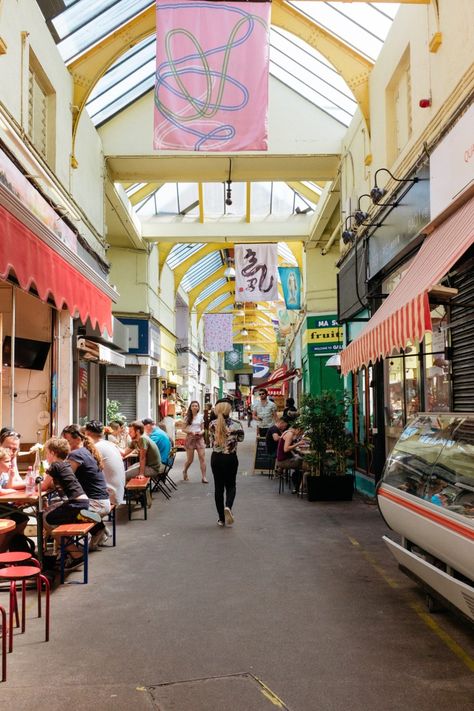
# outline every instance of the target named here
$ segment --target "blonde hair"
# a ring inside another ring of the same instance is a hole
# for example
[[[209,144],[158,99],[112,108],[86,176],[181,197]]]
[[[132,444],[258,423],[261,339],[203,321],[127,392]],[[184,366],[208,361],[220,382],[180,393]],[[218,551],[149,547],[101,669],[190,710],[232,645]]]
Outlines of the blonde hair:
[[[215,426],[215,443],[220,446],[224,446],[226,441],[227,433],[227,427],[226,420],[229,416],[232,410],[230,403],[226,402],[217,403],[214,409],[217,418]]]
[[[5,459],[11,460],[11,454],[9,449],[8,448],[0,447],[0,461],[2,461],[7,460]]]

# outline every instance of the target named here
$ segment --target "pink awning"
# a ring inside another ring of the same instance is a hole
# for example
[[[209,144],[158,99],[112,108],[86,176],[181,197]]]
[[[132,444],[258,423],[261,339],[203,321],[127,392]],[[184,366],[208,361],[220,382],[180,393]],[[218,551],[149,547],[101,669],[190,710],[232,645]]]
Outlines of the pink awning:
[[[6,279],[12,270],[21,288],[28,291],[33,283],[40,299],[45,302],[51,294],[57,309],[61,309],[65,304],[72,317],[79,315],[84,325],[89,317],[93,327],[98,326],[102,333],[105,329],[112,335],[112,300],[50,247],[43,242],[17,218],[0,205],[0,279]]]
[[[345,374],[391,354],[393,350],[405,348],[409,341],[421,341],[425,333],[432,331],[429,300],[429,292],[446,274],[474,242],[474,197],[472,197],[455,212],[438,225],[426,239],[397,286],[370,320],[362,333],[341,352],[341,371]]]

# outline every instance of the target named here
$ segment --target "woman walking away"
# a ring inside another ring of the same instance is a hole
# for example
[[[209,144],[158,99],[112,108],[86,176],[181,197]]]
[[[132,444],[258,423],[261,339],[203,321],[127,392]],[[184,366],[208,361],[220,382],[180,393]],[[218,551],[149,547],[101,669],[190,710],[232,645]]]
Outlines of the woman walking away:
[[[211,457],[211,468],[213,473],[215,488],[215,502],[219,517],[218,526],[232,525],[234,521],[232,509],[236,493],[236,477],[238,468],[237,443],[244,440],[244,432],[240,423],[230,418],[232,407],[227,400],[219,400],[215,406],[216,419],[210,423],[211,438],[213,443],[213,451]],[[224,489],[226,496],[224,507]]]
[[[202,483],[208,483],[206,476],[205,447],[204,432],[204,420],[203,416],[200,412],[200,404],[196,401],[192,401],[187,411],[185,431],[187,434],[185,445],[187,459],[183,471],[183,481],[189,481],[188,471],[194,459],[194,452],[197,451],[201,472]]]

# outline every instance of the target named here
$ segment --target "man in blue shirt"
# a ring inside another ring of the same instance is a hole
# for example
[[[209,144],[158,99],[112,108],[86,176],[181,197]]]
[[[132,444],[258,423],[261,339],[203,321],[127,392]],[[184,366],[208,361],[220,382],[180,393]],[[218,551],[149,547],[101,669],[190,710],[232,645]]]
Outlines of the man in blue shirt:
[[[158,447],[160,454],[162,465],[167,465],[172,444],[168,435],[160,427],[156,426],[154,421],[150,418],[144,418],[142,421],[145,433]]]

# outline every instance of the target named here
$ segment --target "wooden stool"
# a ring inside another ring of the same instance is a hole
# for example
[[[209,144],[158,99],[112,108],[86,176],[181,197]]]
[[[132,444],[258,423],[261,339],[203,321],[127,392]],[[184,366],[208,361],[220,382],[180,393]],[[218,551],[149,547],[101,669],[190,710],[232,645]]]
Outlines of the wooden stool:
[[[148,477],[135,477],[128,481],[125,487],[125,494],[128,507],[128,514],[129,520],[132,520],[132,501],[135,499],[140,503],[144,510],[144,520],[147,520],[147,490],[149,486],[150,478]]]
[[[92,523],[78,523],[74,524],[64,524],[57,527],[52,531],[52,536],[60,541],[60,582],[64,585],[65,577],[65,570],[66,548],[69,545],[74,544],[79,548],[83,550],[84,558],[84,565],[83,584],[88,584],[88,565],[89,543],[88,533],[98,524]]]
[[[39,567],[18,565],[8,567],[0,570],[0,580],[8,580],[10,584],[9,630],[9,652],[13,651],[13,617],[17,606],[16,587],[17,581],[22,583],[22,599],[21,622],[21,633],[24,633],[26,620],[26,580],[34,578],[39,578],[40,584],[44,582],[46,594],[45,623],[45,641],[49,641],[50,605],[50,587],[48,579],[42,575]]]

